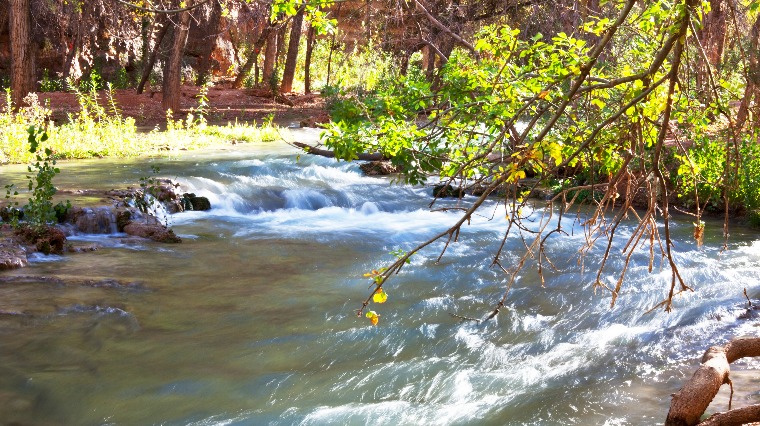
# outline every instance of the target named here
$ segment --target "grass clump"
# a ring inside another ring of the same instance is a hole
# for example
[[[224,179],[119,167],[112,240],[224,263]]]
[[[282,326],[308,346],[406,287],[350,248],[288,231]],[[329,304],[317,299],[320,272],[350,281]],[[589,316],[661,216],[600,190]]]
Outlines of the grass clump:
[[[29,152],[26,146],[28,134],[27,129],[33,126],[46,129],[48,136],[40,148],[53,150],[59,159],[78,159],[98,157],[132,157],[144,154],[153,154],[166,151],[199,149],[221,144],[268,142],[282,139],[281,129],[272,123],[271,117],[259,126],[255,124],[229,123],[225,126],[209,125],[205,119],[208,110],[207,85],[201,92],[198,107],[192,109],[184,119],[174,119],[170,110],[167,114],[167,129],[163,131],[155,130],[148,133],[138,133],[134,118],[124,116],[116,103],[109,85],[105,91],[105,99],[101,99],[98,91],[93,88],[87,91],[80,90],[70,84],[71,89],[76,95],[80,109],[78,113],[68,114],[68,123],[57,125],[51,120],[52,111],[48,105],[41,105],[36,94],[32,93],[23,100],[26,106],[14,111],[9,90],[7,90],[4,105],[0,105],[0,164],[15,163],[27,163],[34,160],[34,154]]]

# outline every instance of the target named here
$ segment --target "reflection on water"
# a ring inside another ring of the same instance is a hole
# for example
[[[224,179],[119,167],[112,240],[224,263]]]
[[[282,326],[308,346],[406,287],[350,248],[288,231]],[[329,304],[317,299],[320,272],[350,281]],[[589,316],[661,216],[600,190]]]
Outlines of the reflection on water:
[[[679,297],[674,313],[643,313],[664,298],[670,275],[665,269],[648,274],[646,256],[636,259],[618,304],[610,310],[608,295],[592,293],[590,274],[580,275],[574,262],[582,235],[555,241],[549,253],[560,270],[548,273],[544,289],[535,273],[525,272],[510,294],[508,307],[494,321],[481,325],[463,323],[448,314],[482,317],[502,293],[503,276],[486,266],[503,230],[497,205],[475,219],[438,265],[436,261],[442,242],[413,257],[412,264],[388,284],[389,302],[372,308],[382,315],[378,328],[353,314],[369,292],[361,274],[392,259],[388,252],[397,248],[408,249],[456,221],[456,212],[428,212],[429,189],[389,185],[388,180],[362,177],[356,165],[300,155],[283,145],[261,145],[237,150],[156,160],[165,176],[177,177],[187,191],[211,198],[211,212],[189,212],[173,217],[174,228],[185,240],[180,246],[123,239],[120,235],[75,237],[102,245],[97,252],[35,259],[29,268],[0,274],[0,423],[43,424],[393,424],[649,424],[662,422],[672,394],[692,371],[705,348],[738,334],[755,334],[756,320],[741,320],[744,286],[752,297],[760,292],[760,244],[736,228],[730,251],[719,253],[719,223],[708,227],[707,246],[699,250],[688,241],[690,222],[675,225],[683,275],[698,291]],[[63,164],[61,186],[106,189],[134,185],[146,163],[97,161]],[[509,241],[507,257],[520,255],[521,241]],[[739,398],[755,403],[749,388]],[[608,280],[617,278],[614,262]],[[749,361],[746,372],[758,366]]]

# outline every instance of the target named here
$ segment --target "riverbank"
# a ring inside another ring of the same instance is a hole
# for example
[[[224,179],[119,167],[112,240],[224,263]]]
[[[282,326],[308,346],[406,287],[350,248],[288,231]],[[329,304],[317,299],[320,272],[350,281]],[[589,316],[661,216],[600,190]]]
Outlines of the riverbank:
[[[59,159],[75,159],[113,157],[123,158],[169,151],[190,150],[211,146],[283,139],[284,128],[316,125],[328,120],[323,101],[319,94],[278,96],[276,101],[262,92],[251,89],[226,89],[222,87],[201,88],[193,86],[183,86],[182,110],[170,114],[161,109],[161,93],[136,94],[131,90],[104,90],[96,92],[48,92],[32,94],[26,99],[28,106],[13,113],[8,99],[0,109],[0,164],[28,163],[35,158],[28,150],[27,129],[32,126],[45,128],[49,138],[41,147],[51,149]]]
[[[301,120],[324,114],[324,100],[318,93],[285,95],[275,100],[266,90],[252,89],[232,89],[226,84],[219,84],[210,87],[207,94],[208,102],[207,121],[209,125],[224,126],[230,123],[254,125],[269,121],[282,127],[299,124]],[[161,106],[162,97],[161,92],[148,91],[138,94],[132,89],[117,89],[112,91],[115,102],[123,116],[133,118],[138,129],[142,131],[149,131],[156,128],[165,129],[167,124],[166,113]],[[69,114],[76,114],[82,111],[76,94],[71,92],[39,92],[38,96],[42,105],[48,106],[53,112],[52,118],[57,125],[67,122]],[[181,110],[173,112],[175,119],[183,117],[198,106],[199,86],[182,85]],[[105,107],[107,102],[107,92],[103,89],[97,93]]]

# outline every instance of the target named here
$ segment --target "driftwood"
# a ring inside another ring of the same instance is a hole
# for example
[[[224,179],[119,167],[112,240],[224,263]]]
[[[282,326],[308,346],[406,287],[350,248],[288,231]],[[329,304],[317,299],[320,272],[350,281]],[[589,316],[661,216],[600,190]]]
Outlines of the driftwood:
[[[721,413],[717,413],[700,424],[700,418],[723,384],[731,384],[730,377],[730,364],[740,358],[760,356],[760,338],[754,337],[743,337],[734,339],[722,347],[715,346],[708,349],[704,355],[700,367],[689,381],[673,396],[665,425],[738,425],[760,421],[760,404],[731,410]]]
[[[292,145],[302,149],[307,153],[321,156],[331,158],[335,158],[335,154],[334,151],[327,150],[323,149],[303,143],[299,142],[292,142]],[[358,153],[356,159],[363,161],[379,161],[386,160],[381,153]]]

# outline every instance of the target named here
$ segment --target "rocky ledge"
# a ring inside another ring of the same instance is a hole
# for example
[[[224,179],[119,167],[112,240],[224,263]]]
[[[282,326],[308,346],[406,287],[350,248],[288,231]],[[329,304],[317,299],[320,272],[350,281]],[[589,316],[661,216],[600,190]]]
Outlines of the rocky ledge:
[[[76,233],[97,234],[109,234],[122,232],[135,237],[144,238],[163,243],[181,243],[181,239],[173,230],[160,222],[154,213],[140,208],[136,200],[145,196],[138,190],[118,190],[104,192],[106,202],[110,204],[96,207],[71,207],[58,225],[35,228],[22,226],[16,229],[8,225],[0,225],[0,271],[28,266],[27,254],[34,252],[41,252],[47,254],[62,254],[66,252],[77,252],[94,251],[96,247],[76,247],[66,243],[66,236]],[[180,186],[168,180],[162,180],[155,197],[167,213],[175,213],[192,210],[199,211],[212,209],[209,200],[205,197],[199,197],[192,193],[176,194],[174,190]]]

